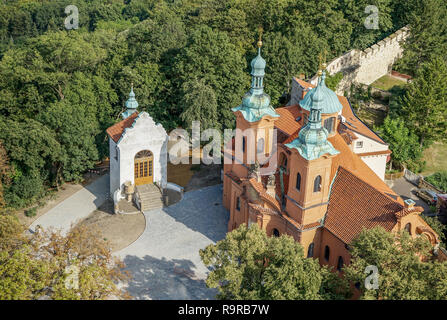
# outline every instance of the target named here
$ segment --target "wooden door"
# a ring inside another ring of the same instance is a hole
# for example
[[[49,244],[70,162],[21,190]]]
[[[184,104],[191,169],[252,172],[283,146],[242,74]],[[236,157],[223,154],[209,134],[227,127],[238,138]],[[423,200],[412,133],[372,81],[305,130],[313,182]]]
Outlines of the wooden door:
[[[153,157],[151,151],[142,151],[137,154],[134,161],[134,171],[135,185],[140,185],[149,184],[153,183]]]

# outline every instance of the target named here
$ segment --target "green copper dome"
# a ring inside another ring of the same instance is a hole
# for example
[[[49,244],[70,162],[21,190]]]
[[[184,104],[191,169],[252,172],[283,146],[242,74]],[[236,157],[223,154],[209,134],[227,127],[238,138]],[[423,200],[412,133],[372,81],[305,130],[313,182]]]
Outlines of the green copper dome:
[[[327,97],[325,94],[325,88],[327,89],[324,83],[324,73],[322,78],[321,78],[317,87],[313,89],[313,93],[310,105],[310,115],[307,124],[300,130],[298,138],[297,138],[285,146],[296,149],[302,157],[308,160],[314,160],[319,158],[325,154],[335,155],[339,153],[327,139],[328,135],[328,131],[321,124],[322,120],[321,115],[326,102]]]
[[[300,102],[300,106],[307,111],[311,111],[311,105],[314,105],[321,109],[323,114],[331,114],[340,112],[343,108],[335,92],[328,88],[325,83],[326,75],[324,71],[319,84],[316,88],[311,89],[305,96],[303,100]]]
[[[263,80],[265,73],[266,62],[261,55],[261,49],[259,44],[258,55],[252,60],[251,64],[252,72],[251,70],[252,82],[250,91],[246,93],[242,101],[242,104],[232,109],[233,112],[240,111],[247,122],[257,122],[267,115],[274,117],[280,117],[278,115],[270,104],[271,100],[269,96],[263,90]]]
[[[126,111],[122,113],[122,118],[125,119],[134,113],[138,107],[139,104],[135,98],[135,94],[133,90],[133,86],[132,85],[131,91],[129,95],[129,99],[126,101],[125,105],[127,109]]]

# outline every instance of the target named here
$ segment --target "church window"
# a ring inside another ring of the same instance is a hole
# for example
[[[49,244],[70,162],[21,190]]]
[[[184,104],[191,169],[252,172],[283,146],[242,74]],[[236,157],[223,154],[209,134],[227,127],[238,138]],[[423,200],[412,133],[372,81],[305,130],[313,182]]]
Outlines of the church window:
[[[296,188],[299,192],[300,191],[301,181],[301,177],[300,173],[297,173],[296,182]]]
[[[325,260],[328,261],[329,261],[330,255],[330,250],[329,246],[326,245],[325,247],[324,256]]]
[[[280,232],[275,228],[273,230],[273,236],[275,237],[279,237],[280,236]]]
[[[339,256],[337,264],[337,270],[340,271],[341,271],[342,267],[343,269],[344,262],[342,257],[340,256]]]
[[[405,231],[407,231],[411,236],[411,223],[407,223],[405,226]]]
[[[119,150],[117,146],[115,149],[115,160],[118,161],[119,157]]]
[[[308,120],[308,116],[305,112],[303,122],[303,126],[307,124]]]
[[[314,253],[314,243],[311,243],[308,248],[307,258],[309,258],[313,257]]]
[[[242,151],[245,152],[246,148],[246,137],[241,138],[243,139],[242,142]]]
[[[237,197],[236,202],[236,208],[239,212],[240,210],[240,197]]]
[[[320,175],[316,177],[314,181],[314,187],[313,191],[316,192],[320,192],[321,190],[321,181],[322,179]]]

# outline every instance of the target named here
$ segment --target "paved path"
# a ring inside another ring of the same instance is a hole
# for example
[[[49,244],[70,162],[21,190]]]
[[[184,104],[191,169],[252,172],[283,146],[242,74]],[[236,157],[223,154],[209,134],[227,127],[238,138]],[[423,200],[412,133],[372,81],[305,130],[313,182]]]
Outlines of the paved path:
[[[83,219],[105,202],[108,196],[109,190],[109,174],[104,175],[63,201],[33,222],[29,228],[30,230],[34,231],[36,226],[39,225],[46,229],[47,228],[52,227],[56,229],[61,229],[63,233],[67,232],[73,223],[74,225],[78,220]]]
[[[410,198],[415,201],[417,206],[420,206],[424,208],[424,213],[428,214],[430,213],[430,209],[427,203],[418,197],[414,194],[414,190],[415,190],[419,189],[414,185],[409,182],[404,178],[403,177],[392,181],[394,182],[393,183],[392,189],[405,200]]]
[[[206,288],[205,281],[208,271],[199,258],[199,250],[224,238],[226,233],[229,213],[222,205],[222,184],[185,193],[184,198],[178,203],[169,207],[145,212],[146,228],[138,240],[126,248],[116,253],[125,263],[132,274],[132,278],[127,285],[127,290],[136,299],[213,299],[216,293],[214,289]]]

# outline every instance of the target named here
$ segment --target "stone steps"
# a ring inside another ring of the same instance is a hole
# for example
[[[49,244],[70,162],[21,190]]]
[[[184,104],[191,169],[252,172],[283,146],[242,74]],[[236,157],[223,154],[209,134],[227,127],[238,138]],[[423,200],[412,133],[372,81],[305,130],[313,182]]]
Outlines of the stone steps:
[[[147,211],[155,209],[161,208],[164,206],[162,193],[160,191],[155,185],[149,184],[151,185],[147,185],[137,186],[137,191],[140,197],[141,205],[141,211]]]

